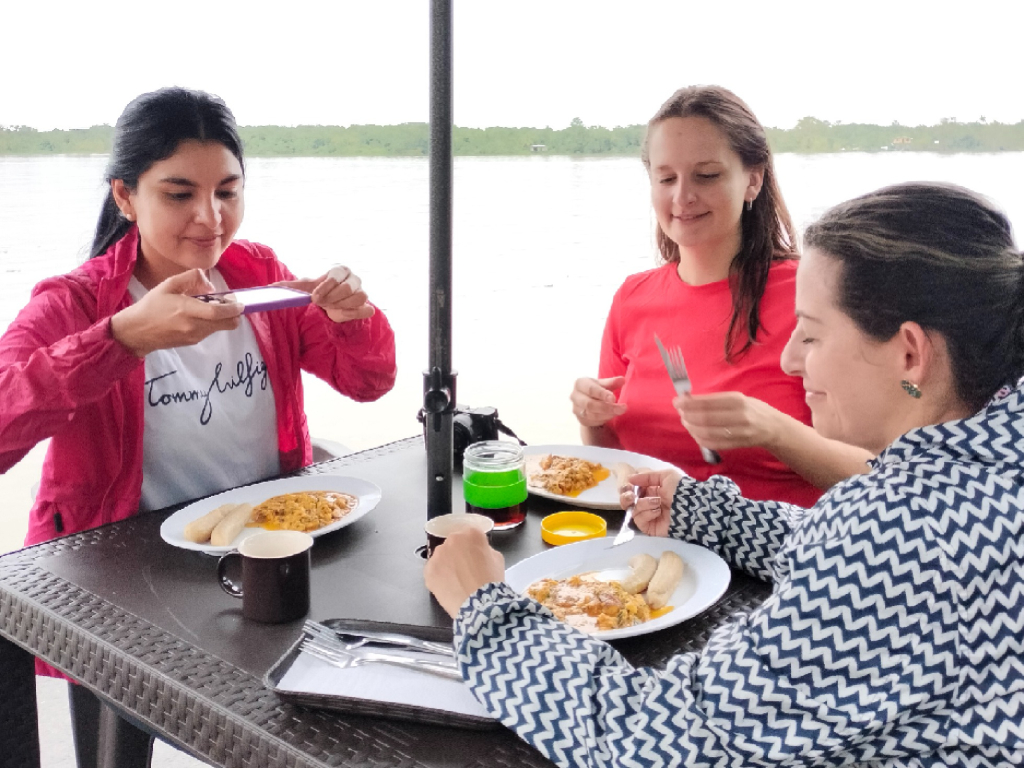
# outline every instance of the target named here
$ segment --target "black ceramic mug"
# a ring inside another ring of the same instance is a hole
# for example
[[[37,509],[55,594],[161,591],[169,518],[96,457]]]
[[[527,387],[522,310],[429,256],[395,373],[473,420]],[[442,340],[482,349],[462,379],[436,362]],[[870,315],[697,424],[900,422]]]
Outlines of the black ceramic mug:
[[[242,599],[242,613],[246,618],[265,623],[282,623],[300,618],[308,613],[310,605],[310,549],[314,541],[309,534],[296,531],[268,531],[249,536],[241,541],[237,549],[222,556],[218,564],[218,575],[222,589],[230,595]],[[236,572],[238,560],[241,566],[241,584],[236,583],[228,574],[230,569]]]
[[[490,534],[494,527],[494,522],[490,518],[474,513],[450,513],[430,519],[425,523],[425,531],[427,535],[427,551],[425,555],[429,558],[433,553],[434,549],[443,543],[450,534],[469,528],[476,528],[484,533],[490,538]]]

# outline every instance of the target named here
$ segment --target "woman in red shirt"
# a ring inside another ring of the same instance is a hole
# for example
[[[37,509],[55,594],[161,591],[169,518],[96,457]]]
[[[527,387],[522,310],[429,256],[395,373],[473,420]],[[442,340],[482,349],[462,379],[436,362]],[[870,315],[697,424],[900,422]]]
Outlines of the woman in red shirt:
[[[796,241],[790,217],[778,187],[765,131],[745,103],[725,88],[694,85],[677,91],[650,121],[641,157],[649,173],[662,267],[629,277],[615,294],[603,336],[598,378],[577,379],[571,398],[584,443],[644,453],[671,462],[698,480],[718,473],[731,477],[748,498],[780,500],[811,507],[823,490],[843,478],[866,470],[867,451],[821,437],[812,429],[800,379],[783,374],[779,357],[795,326]],[[655,344],[655,334],[668,347],[680,348],[694,390],[677,398]],[[722,462],[709,465],[702,457],[701,446],[719,452]]]

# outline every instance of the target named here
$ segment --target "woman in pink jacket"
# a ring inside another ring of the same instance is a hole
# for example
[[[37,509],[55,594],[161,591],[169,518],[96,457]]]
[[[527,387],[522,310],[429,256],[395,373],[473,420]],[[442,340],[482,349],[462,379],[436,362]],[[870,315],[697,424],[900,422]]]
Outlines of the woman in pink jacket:
[[[0,343],[0,471],[7,471],[41,440],[51,439],[30,521],[27,544],[126,518],[140,510],[157,509],[300,468],[311,462],[311,445],[303,405],[300,369],[312,372],[355,401],[373,401],[392,389],[396,373],[393,331],[382,313],[369,303],[358,277],[345,267],[333,267],[317,280],[297,280],[266,246],[233,239],[243,217],[244,165],[241,143],[232,113],[220,99],[200,92],[171,88],[142,95],[127,106],[118,123],[107,175],[110,188],[99,218],[90,259],[73,272],[41,282]],[[194,295],[281,282],[311,292],[312,305],[241,316],[242,305],[204,303]]]
[[[39,441],[50,439],[25,543],[33,544],[290,471],[311,463],[312,449],[304,411],[300,370],[310,371],[356,401],[376,400],[392,388],[396,376],[394,334],[384,315],[369,302],[358,277],[345,267],[333,267],[317,280],[297,280],[267,246],[232,239],[244,216],[244,160],[234,116],[221,100],[201,92],[172,88],[142,95],[129,104],[118,121],[107,176],[110,188],[99,218],[90,259],[73,272],[43,281],[0,341],[0,473],[17,463]],[[200,302],[196,294],[281,283],[311,292],[312,305],[241,316],[242,305]],[[99,701],[83,688],[71,685],[70,696],[80,766],[94,758]],[[36,662],[40,674],[56,674],[52,667]]]

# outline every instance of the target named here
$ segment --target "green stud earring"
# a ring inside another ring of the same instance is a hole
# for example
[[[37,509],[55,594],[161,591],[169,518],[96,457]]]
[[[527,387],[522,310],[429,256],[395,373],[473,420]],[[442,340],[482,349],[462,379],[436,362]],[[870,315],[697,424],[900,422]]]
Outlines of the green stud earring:
[[[915,399],[920,399],[922,395],[921,389],[915,384],[906,380],[901,380],[901,386],[906,393]]]

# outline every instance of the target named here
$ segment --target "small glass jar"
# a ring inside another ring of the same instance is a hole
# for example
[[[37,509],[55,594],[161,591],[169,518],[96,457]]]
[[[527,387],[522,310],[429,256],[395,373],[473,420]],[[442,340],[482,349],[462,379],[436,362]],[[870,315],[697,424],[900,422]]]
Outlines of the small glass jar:
[[[517,527],[525,521],[527,492],[524,452],[520,445],[508,441],[490,440],[470,444],[465,450],[463,458],[463,489],[467,512],[485,515],[494,521],[494,530],[499,531]]]

